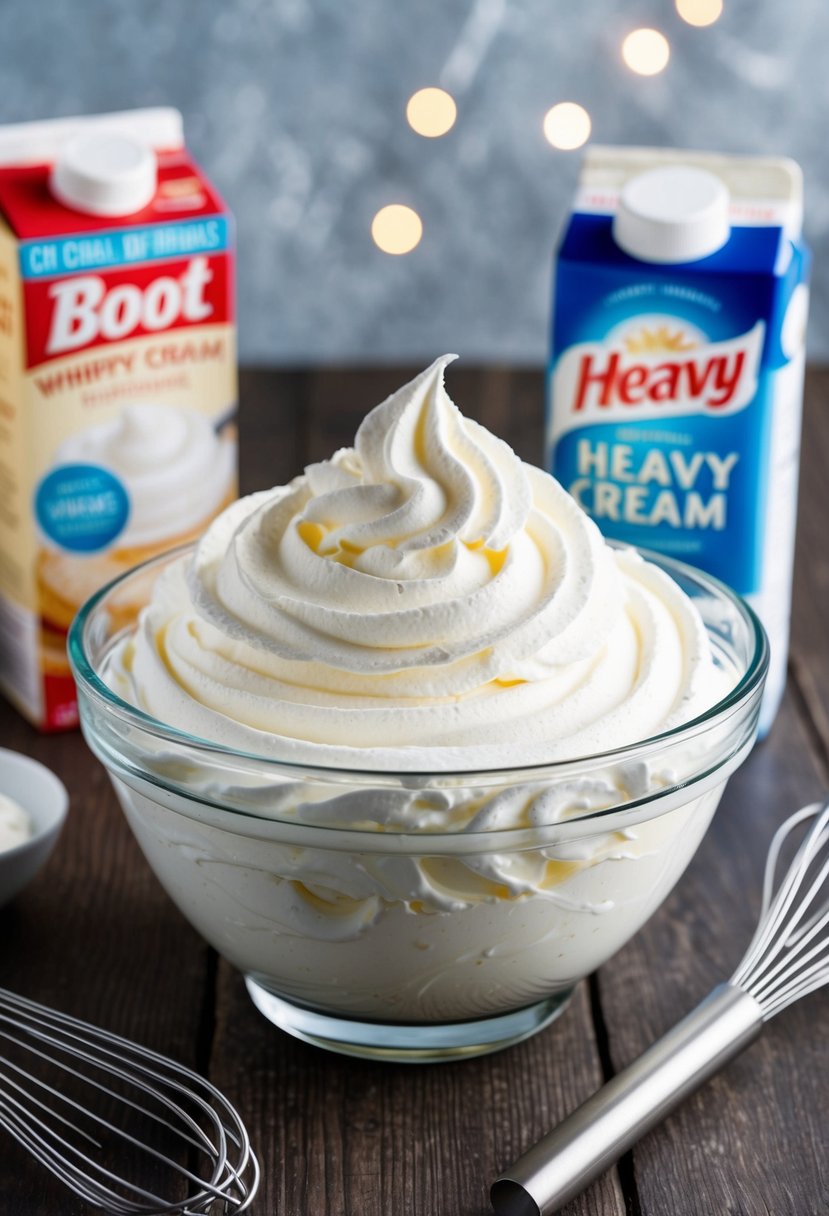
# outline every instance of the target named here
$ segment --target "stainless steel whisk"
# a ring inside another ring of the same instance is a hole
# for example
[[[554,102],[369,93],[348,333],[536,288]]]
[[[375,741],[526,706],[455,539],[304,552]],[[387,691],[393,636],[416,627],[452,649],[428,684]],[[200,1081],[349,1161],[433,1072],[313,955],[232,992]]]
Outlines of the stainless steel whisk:
[[[766,865],[760,921],[744,958],[729,982],[719,986],[677,1026],[582,1105],[494,1182],[490,1200],[498,1216],[550,1216],[576,1195],[675,1108],[686,1097],[757,1037],[764,1024],[787,1006],[829,982],[829,801],[799,810],[782,824],[773,838]],[[781,852],[790,834],[811,819],[813,823],[778,886],[775,879]]]
[[[234,1216],[248,1208],[259,1186],[259,1166],[240,1116],[218,1089],[189,1069],[157,1053],[87,1023],[0,989],[0,1124],[86,1203],[120,1216],[149,1216],[161,1213],[184,1216],[220,1213]],[[149,1172],[162,1168],[165,1185],[182,1197],[165,1197],[146,1187]],[[135,1177],[123,1175],[127,1158]],[[185,1161],[170,1155],[178,1151]]]

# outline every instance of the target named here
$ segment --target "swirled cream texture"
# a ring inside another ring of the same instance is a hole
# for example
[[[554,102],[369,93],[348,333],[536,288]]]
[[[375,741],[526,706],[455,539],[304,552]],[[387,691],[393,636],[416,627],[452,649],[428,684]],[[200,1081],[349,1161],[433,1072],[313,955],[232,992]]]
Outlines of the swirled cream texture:
[[[83,430],[63,441],[56,454],[56,464],[89,464],[105,466],[123,482],[129,496],[130,512],[125,530],[118,536],[118,548],[152,545],[171,537],[188,533],[211,517],[227,497],[234,478],[234,452],[232,446],[221,442],[208,418],[192,411],[159,404],[139,403],[126,406],[113,420]]]
[[[693,604],[670,578],[634,553],[610,549],[593,523],[550,475],[521,462],[507,445],[456,409],[444,387],[445,356],[367,415],[351,447],[308,469],[290,484],[234,502],[210,527],[191,559],[183,559],[164,573],[133,637],[108,673],[113,689],[163,722],[230,747],[297,762],[390,770],[470,770],[570,759],[642,740],[698,715],[724,694],[723,679],[713,664],[705,628]]]

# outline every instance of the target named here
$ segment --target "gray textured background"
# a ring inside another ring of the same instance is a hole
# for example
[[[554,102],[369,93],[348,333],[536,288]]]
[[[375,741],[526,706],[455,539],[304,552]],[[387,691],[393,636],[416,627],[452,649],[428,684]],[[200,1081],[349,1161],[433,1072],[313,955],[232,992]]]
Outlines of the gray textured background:
[[[723,18],[708,29],[692,29],[678,18],[669,0],[249,0],[1,0],[0,122],[166,103],[182,108],[189,145],[229,201],[238,221],[241,358],[269,363],[419,359],[453,348],[469,359],[537,363],[545,359],[551,249],[574,186],[580,154],[552,150],[540,133],[544,112],[558,100],[577,100],[591,112],[595,140],[790,154],[803,163],[807,184],[807,232],[816,253],[811,335],[811,358],[829,356],[829,158],[826,153],[828,0],[726,0]],[[424,238],[414,253],[398,258],[379,253],[369,237],[370,220],[381,205],[394,201],[411,204],[424,219]],[[413,134],[404,118],[405,103],[415,89],[439,82],[458,99],[459,119],[448,136],[430,141]],[[622,65],[618,49],[625,34],[640,24],[661,28],[672,44],[672,60],[661,77],[638,78]]]

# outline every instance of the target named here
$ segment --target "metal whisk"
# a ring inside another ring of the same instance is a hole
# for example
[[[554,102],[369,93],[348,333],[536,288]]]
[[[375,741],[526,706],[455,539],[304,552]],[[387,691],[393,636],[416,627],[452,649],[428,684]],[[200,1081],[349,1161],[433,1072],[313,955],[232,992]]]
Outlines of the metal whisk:
[[[224,1214],[234,1216],[248,1208],[259,1186],[259,1167],[238,1112],[216,1088],[189,1069],[135,1043],[11,993],[0,988],[0,1124],[86,1203],[120,1216]],[[165,1197],[155,1192],[163,1188],[171,1192]]]
[[[698,1087],[758,1036],[765,1022],[792,1003],[829,982],[829,801],[804,808],[785,821],[773,838],[766,863],[761,918],[746,955],[729,982],[719,986],[677,1026],[594,1095],[495,1181],[491,1190],[491,1201],[498,1216],[550,1216],[575,1196]],[[778,886],[776,876],[781,852],[789,836],[808,820],[813,822]]]

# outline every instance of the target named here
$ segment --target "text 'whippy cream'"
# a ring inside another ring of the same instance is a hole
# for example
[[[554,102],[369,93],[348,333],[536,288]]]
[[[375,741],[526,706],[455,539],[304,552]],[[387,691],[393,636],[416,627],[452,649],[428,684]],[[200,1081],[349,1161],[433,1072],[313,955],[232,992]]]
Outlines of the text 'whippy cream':
[[[764,714],[766,728],[773,717],[785,677],[796,498],[809,255],[800,238],[802,214],[800,172],[792,162],[637,149],[596,148],[587,157],[577,200],[558,252],[547,421],[547,465],[609,537],[677,556],[718,576],[752,601],[771,637],[772,657]]]

